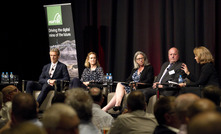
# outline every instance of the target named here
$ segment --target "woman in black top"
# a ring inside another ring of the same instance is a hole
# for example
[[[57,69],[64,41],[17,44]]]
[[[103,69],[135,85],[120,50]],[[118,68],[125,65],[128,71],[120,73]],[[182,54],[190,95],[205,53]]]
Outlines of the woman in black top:
[[[200,64],[201,66],[201,71],[199,79],[196,79],[195,75],[189,71],[187,67],[185,63],[184,65],[183,63],[182,68],[187,75],[187,78],[192,82],[189,84],[183,83],[179,84],[181,87],[186,86],[197,86],[201,85],[203,86],[210,85],[214,85],[219,86],[219,81],[217,73],[213,65],[214,61],[213,57],[211,53],[206,47],[203,46],[197,47],[193,50],[195,57],[196,62]]]
[[[140,83],[140,85],[145,84],[143,83],[150,85],[151,87],[154,79],[154,73],[153,68],[148,61],[147,57],[146,56],[143,52],[139,51],[135,53],[134,58],[134,68],[131,73],[129,77],[126,81],[128,83],[130,83],[129,85],[122,83],[118,83],[116,89],[115,93],[113,97],[110,101],[102,110],[107,111],[113,107],[115,111],[120,110],[120,106],[122,99],[125,94],[129,94],[131,92],[131,82],[132,83],[137,82],[135,83]],[[135,90],[136,90],[136,86],[133,86],[132,91]]]
[[[85,64],[84,64],[86,68],[85,68],[83,72],[80,80],[77,78],[73,78],[73,79],[70,83],[70,88],[78,87],[82,87],[86,88],[90,83],[91,82],[102,82],[103,80],[103,76],[104,76],[102,67],[100,67],[100,65],[97,59],[96,53],[94,52],[89,52],[85,61]]]

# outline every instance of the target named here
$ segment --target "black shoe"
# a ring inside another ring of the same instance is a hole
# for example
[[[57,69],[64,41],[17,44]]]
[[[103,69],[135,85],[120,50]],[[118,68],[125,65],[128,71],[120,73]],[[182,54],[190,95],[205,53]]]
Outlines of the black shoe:
[[[121,110],[121,106],[117,106],[113,107],[114,112],[115,111],[119,111],[118,110],[120,111]]]

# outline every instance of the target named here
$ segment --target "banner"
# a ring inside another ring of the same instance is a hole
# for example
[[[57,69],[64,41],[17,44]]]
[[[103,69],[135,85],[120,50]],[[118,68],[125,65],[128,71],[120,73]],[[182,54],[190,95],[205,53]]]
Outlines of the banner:
[[[60,56],[59,61],[67,65],[69,73],[69,74],[72,80],[73,77],[78,77],[78,69],[77,58],[76,45],[74,31],[74,27],[72,13],[71,3],[67,3],[65,4],[45,5],[44,6],[47,18],[48,31],[49,39],[49,44],[50,48],[53,47],[59,48],[60,52]]]

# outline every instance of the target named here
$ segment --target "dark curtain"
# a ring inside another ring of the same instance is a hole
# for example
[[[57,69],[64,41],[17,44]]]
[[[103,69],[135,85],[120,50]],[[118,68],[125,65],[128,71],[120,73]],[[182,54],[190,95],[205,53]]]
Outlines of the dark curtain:
[[[9,8],[2,9],[3,26],[1,30],[1,43],[0,47],[2,51],[0,56],[1,58],[1,71],[12,71],[20,75],[20,79],[34,79],[38,80],[43,65],[50,62],[48,51],[49,51],[46,21],[43,5],[47,4],[72,3],[73,14],[77,47],[79,74],[81,74],[84,68],[84,63],[87,53],[94,50],[99,56],[99,61],[105,72],[112,72],[114,80],[124,81],[129,75],[133,66],[133,56],[135,52],[139,50],[146,53],[149,61],[154,68],[155,75],[157,75],[163,62],[167,61],[167,53],[169,48],[175,46],[180,50],[180,59],[187,64],[191,72],[199,73],[199,69],[194,59],[193,49],[197,46],[205,46],[210,49],[215,59],[215,66],[221,79],[221,73],[219,70],[221,63],[219,59],[221,56],[221,0],[49,0],[45,1],[41,0],[35,1],[30,5],[24,2],[18,2],[14,3],[9,1],[4,1],[2,5],[10,5]]]
[[[133,56],[136,51],[140,50],[146,53],[150,62],[154,68],[155,72],[155,75],[157,75],[163,62],[167,61],[167,52],[169,48],[175,46],[180,50],[180,60],[186,63],[191,71],[199,75],[199,69],[194,59],[193,49],[197,46],[206,46],[212,53],[215,59],[215,66],[220,76],[219,69],[221,65],[219,58],[220,56],[220,30],[221,2],[218,0],[135,0],[97,0],[97,16],[99,16],[97,28],[98,29],[105,27],[104,33],[105,37],[105,41],[103,42],[105,61],[105,67],[107,72],[113,72],[114,78],[116,80],[124,80],[129,74],[133,66]],[[88,1],[92,3],[96,1]],[[103,41],[103,38],[99,39]]]

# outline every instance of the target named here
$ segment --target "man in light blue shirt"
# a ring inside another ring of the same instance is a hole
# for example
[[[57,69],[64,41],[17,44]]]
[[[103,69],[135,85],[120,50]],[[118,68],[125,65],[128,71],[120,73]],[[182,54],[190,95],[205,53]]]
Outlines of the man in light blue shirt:
[[[68,104],[74,109],[75,109],[77,113],[80,120],[79,129],[80,134],[101,134],[101,131],[93,124],[91,120],[92,120],[92,107],[93,101],[88,93],[83,90],[85,89],[79,88],[73,88],[75,89],[71,89],[66,92],[67,93],[67,97],[65,101]]]
[[[100,89],[95,87],[94,87],[90,89],[89,90],[89,94],[92,98],[94,103],[93,102],[92,111],[92,116],[93,114],[92,120],[93,124],[97,126],[100,130],[105,127],[106,129],[106,127],[110,128],[111,127],[114,120],[112,116],[101,109],[101,106],[103,102],[104,98],[102,93]]]

